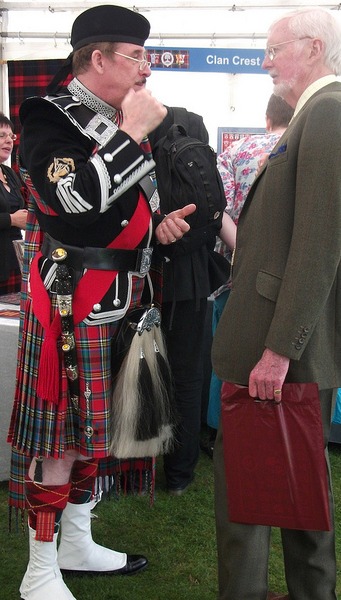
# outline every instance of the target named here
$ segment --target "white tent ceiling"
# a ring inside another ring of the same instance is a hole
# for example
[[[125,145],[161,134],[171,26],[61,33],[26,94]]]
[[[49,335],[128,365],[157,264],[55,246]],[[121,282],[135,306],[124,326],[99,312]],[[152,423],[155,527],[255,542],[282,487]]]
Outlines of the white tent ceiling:
[[[179,40],[189,46],[208,45],[216,45],[222,47],[233,47],[239,41],[250,46],[263,47],[267,29],[273,20],[286,11],[305,6],[308,3],[297,0],[243,0],[239,3],[229,3],[220,0],[184,2],[180,1],[173,2],[158,0],[136,0],[133,4],[122,0],[116,3],[145,14],[151,24],[151,34],[149,42],[162,45],[166,39],[168,45],[178,45]],[[0,0],[0,34],[2,38],[2,60],[42,57],[46,58],[63,57],[69,53],[69,35],[74,18],[85,9],[98,4],[113,4],[115,0],[92,1],[88,0],[61,0],[46,2],[25,2],[18,0],[7,2]],[[317,0],[310,0],[309,5],[314,5],[333,10],[341,17],[341,3],[328,3]]]

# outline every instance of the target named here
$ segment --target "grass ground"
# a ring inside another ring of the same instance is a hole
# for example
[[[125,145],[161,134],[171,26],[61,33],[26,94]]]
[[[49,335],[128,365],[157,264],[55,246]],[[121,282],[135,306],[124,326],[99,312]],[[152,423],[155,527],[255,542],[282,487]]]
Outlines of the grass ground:
[[[149,559],[149,569],[135,577],[101,577],[85,578],[67,577],[67,583],[77,600],[198,600],[215,600],[217,593],[215,530],[213,507],[213,484],[212,461],[206,454],[202,454],[196,470],[196,477],[190,489],[181,497],[170,497],[165,491],[161,464],[157,470],[155,503],[151,508],[146,497],[123,497],[117,501],[103,501],[94,509],[98,518],[93,520],[93,536],[96,541],[119,550],[145,554]],[[4,481],[0,486],[0,600],[19,600],[18,588],[27,563],[27,537],[21,532],[8,534],[7,523],[7,485]],[[338,592],[341,599],[341,447],[333,445],[330,449],[336,507],[336,529],[339,579]],[[272,547],[269,571],[270,589],[280,592],[286,592],[283,569],[279,530],[273,529]]]

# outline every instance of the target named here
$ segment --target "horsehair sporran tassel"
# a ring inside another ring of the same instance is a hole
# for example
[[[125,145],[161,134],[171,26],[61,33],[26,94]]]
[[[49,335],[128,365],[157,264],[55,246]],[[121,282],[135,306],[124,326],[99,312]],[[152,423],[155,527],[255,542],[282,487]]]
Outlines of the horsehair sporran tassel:
[[[138,398],[139,404],[137,412],[136,435],[136,439],[140,441],[147,440],[158,435],[160,419],[160,413],[159,408],[154,401],[154,393],[152,377],[150,370],[141,347],[141,357],[139,363],[139,381]]]
[[[168,401],[162,404],[164,412],[164,424],[172,423],[174,428],[178,423],[179,415],[178,415],[175,402],[175,393],[174,384],[169,361],[162,331],[160,327],[156,327],[154,333],[155,337],[154,344],[156,350],[157,372],[161,386],[165,393]],[[170,443],[168,450],[172,449]]]
[[[123,362],[114,388],[112,410],[112,442],[110,452],[118,458],[154,456],[167,452],[171,449],[173,438],[173,411],[171,407],[172,394],[171,377],[159,322],[139,331],[139,325],[134,336],[128,352]]]
[[[161,332],[159,327],[154,327],[152,332],[145,332],[140,336],[141,348],[139,382],[139,401],[138,420],[136,428],[136,433],[137,439],[142,441],[154,436],[158,435],[160,426],[162,427],[171,423],[171,414],[169,396],[171,390],[170,383],[170,371],[166,373],[165,369],[160,370],[160,361],[159,356],[164,349]],[[163,363],[166,364],[165,357],[162,356]]]

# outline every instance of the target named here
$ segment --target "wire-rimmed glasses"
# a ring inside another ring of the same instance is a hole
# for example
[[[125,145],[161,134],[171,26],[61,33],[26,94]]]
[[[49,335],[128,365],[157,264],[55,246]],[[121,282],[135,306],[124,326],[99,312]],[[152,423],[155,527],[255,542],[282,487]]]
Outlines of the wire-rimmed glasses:
[[[264,52],[266,57],[267,55],[271,62],[275,59],[278,47],[291,43],[306,39],[311,39],[310,36],[306,36],[302,37],[286,41],[276,44],[274,44],[266,48]]]
[[[0,140],[3,140],[7,138],[8,137],[10,137],[13,142],[16,141],[17,137],[17,135],[11,132],[10,133],[8,132],[3,131],[1,132],[0,133]]]
[[[151,64],[151,62],[147,61],[146,58],[142,59],[138,59],[124,54],[117,51],[113,51],[113,54],[115,54],[133,61],[139,63],[139,71],[143,71],[146,67],[150,68]]]

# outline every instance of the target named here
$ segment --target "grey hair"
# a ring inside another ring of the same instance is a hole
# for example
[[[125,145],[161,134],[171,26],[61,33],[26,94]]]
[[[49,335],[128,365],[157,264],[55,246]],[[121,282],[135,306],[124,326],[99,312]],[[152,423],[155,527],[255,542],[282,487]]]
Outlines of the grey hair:
[[[306,7],[306,8],[290,12],[271,25],[270,30],[278,21],[286,20],[289,29],[295,38],[308,37],[321,39],[324,47],[324,64],[336,75],[341,75],[341,24],[331,15],[330,11],[317,7]]]

